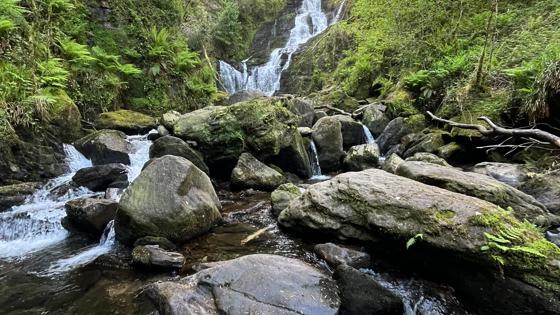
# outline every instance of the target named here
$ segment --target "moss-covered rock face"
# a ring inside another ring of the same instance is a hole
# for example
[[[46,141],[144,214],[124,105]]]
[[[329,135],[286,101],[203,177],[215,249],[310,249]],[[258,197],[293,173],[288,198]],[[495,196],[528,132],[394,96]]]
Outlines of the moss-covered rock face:
[[[280,186],[271,194],[272,212],[274,216],[278,216],[281,212],[289,206],[290,202],[300,196],[302,193],[301,189],[295,185],[291,183],[287,183]]]
[[[296,143],[301,137],[297,131],[298,117],[287,110],[279,100],[263,98],[240,103],[227,107],[210,107],[189,113],[181,117],[175,125],[174,130],[175,135],[184,139],[194,141],[198,144],[197,148],[203,155],[210,167],[211,172],[217,171],[230,173],[242,152],[250,152],[260,160],[265,162],[291,148],[301,151]],[[297,165],[308,164],[308,157],[306,152],[302,152],[297,156],[293,155],[288,157],[295,160]]]
[[[55,101],[52,105],[49,111],[50,122],[53,128],[51,128],[59,137],[61,141],[69,143],[79,138],[82,134],[82,126],[81,122],[82,116],[78,108],[73,101],[63,89],[51,89],[47,92],[53,95]]]
[[[197,166],[199,169],[208,174],[209,170],[201,154],[195,150],[188,144],[182,140],[178,138],[170,136],[165,136],[156,140],[151,146],[149,152],[150,159],[162,157],[168,155],[179,156],[185,158]]]
[[[430,163],[442,166],[449,167],[451,166],[446,160],[431,153],[421,152],[419,152],[410,157],[406,158],[406,161],[418,161]]]
[[[157,120],[147,115],[138,112],[127,110],[118,110],[120,111],[106,112],[99,115],[95,122],[97,128],[102,129],[110,129],[122,131],[128,134],[137,134],[146,132],[157,127]]]
[[[424,162],[407,161],[407,162],[400,164],[397,170],[397,174],[426,184],[440,187],[448,190],[482,199],[504,208],[510,207],[515,209],[514,214],[521,220],[528,220],[533,223],[545,226],[549,223],[549,213],[544,206],[532,197],[504,183],[498,181],[491,177],[480,174],[462,171],[457,169]]]
[[[379,170],[373,169],[361,172],[342,174],[329,181],[312,185],[280,214],[279,221],[283,226],[302,231],[323,233],[342,239],[357,239],[370,242],[382,243],[387,240],[402,242],[403,249],[413,237],[424,249],[436,249],[443,255],[474,265],[478,268],[499,271],[496,264],[497,260],[506,277],[512,277],[524,282],[525,287],[536,291],[516,291],[519,297],[532,292],[531,307],[535,309],[558,309],[560,303],[558,282],[560,278],[560,248],[546,241],[534,226],[520,221],[494,204],[482,200],[424,184]],[[496,296],[496,302],[502,306],[511,302]],[[546,299],[551,307],[540,305]],[[418,251],[420,256],[425,251]],[[457,266],[446,266],[453,269]]]

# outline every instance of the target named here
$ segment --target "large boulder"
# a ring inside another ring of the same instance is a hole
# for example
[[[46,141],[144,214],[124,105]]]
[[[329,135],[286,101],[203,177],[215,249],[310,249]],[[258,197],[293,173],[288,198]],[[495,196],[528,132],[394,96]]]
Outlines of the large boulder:
[[[331,117],[333,117],[340,121],[341,125],[341,130],[343,137],[343,147],[346,149],[356,145],[364,144],[365,142],[364,125],[356,121],[352,117],[345,115],[336,115]]]
[[[128,181],[127,169],[123,164],[115,163],[110,164],[106,164],[85,168],[79,169],[72,178],[73,182],[80,186],[86,187],[92,191],[103,192],[109,187],[122,188],[112,184],[120,183]]]
[[[352,171],[359,171],[364,170],[369,168],[373,168],[378,166],[380,154],[378,146],[374,143],[375,144],[367,144],[359,145],[351,147],[346,156],[343,163],[345,169]]]
[[[118,208],[118,202],[112,200],[88,198],[82,198],[67,202],[65,206],[67,216],[63,222],[63,226],[69,230],[81,232],[93,235],[97,238],[101,235],[109,222],[114,219]]]
[[[173,130],[173,126],[177,123],[182,116],[182,114],[176,111],[171,111],[164,113],[160,118],[160,123],[167,129],[171,131]]]
[[[147,236],[164,237],[173,242],[180,243],[184,242],[207,231],[221,219],[220,211],[221,205],[208,176],[191,162],[184,158],[175,156],[166,156],[149,161],[142,172],[124,193],[120,201],[115,224],[116,238],[126,244],[132,244],[136,239]]]
[[[339,120],[333,117],[326,117],[319,119],[314,126],[312,136],[317,148],[319,159],[319,163],[323,171],[335,171],[340,169],[341,163],[344,156],[343,146],[342,125]]]
[[[516,216],[520,219],[526,219],[534,223],[541,225],[547,225],[549,213],[543,205],[530,196],[510,186],[485,175],[468,172],[464,172],[458,169],[432,164],[433,163],[408,161],[400,165],[397,170],[397,174],[426,184],[440,187],[452,191],[479,198],[495,204],[505,209],[509,207],[513,208]]]
[[[338,297],[336,283],[313,267],[295,259],[272,255],[248,255],[233,260],[216,263],[210,268],[202,270],[195,274],[175,282],[171,281],[157,282],[148,286],[144,291],[153,302],[161,314],[170,315],[188,314],[207,315],[261,314],[280,315],[313,314],[332,315],[337,314],[340,302]]]
[[[472,270],[483,270],[508,278],[508,294],[493,296],[493,304],[481,306],[494,311],[502,309],[501,315],[513,310],[510,306],[512,299],[522,299],[524,309],[547,311],[558,315],[560,308],[560,290],[556,284],[560,281],[560,248],[545,240],[540,230],[515,218],[512,214],[489,202],[422,183],[375,169],[343,174],[328,181],[311,185],[303,195],[296,199],[280,214],[279,224],[309,234],[331,235],[343,240],[352,239],[371,242],[378,245],[393,244],[392,251],[402,250],[400,255],[417,255],[423,261],[430,261],[434,268],[442,268],[437,271],[457,274],[457,263],[472,266]],[[479,296],[486,294],[484,288],[492,288],[494,280],[484,282],[482,278],[470,292]],[[406,242],[410,244],[415,239],[419,250],[404,251]],[[496,267],[498,261],[501,267],[499,272]],[[462,272],[459,281],[466,276]],[[435,251],[438,255],[432,256]]]
[[[379,136],[383,131],[389,123],[390,121],[383,111],[381,109],[379,105],[372,104],[365,108],[363,115],[362,122],[371,132],[375,136]]]
[[[505,183],[509,185],[517,188],[518,187],[529,178],[528,174],[529,172],[526,166],[521,164],[500,163],[490,162],[485,162],[474,165],[473,171],[477,173],[489,176],[497,180]]]
[[[126,165],[130,165],[129,151],[130,153],[130,146],[126,139],[126,135],[122,132],[114,130],[100,130],[78,140],[74,144],[76,149],[89,159],[91,160],[94,165],[98,165],[112,163],[121,163]]]
[[[392,292],[382,286],[370,276],[347,265],[340,265],[336,270],[333,276],[338,281],[341,303],[339,315],[377,314],[389,315],[400,315],[405,314],[402,300]]]
[[[162,157],[166,155],[171,155],[183,157],[190,161],[203,171],[208,174],[209,170],[201,154],[195,150],[188,144],[184,141],[178,138],[171,136],[165,136],[158,139],[154,142],[150,148],[149,155],[150,159]]]
[[[287,183],[280,186],[272,192],[271,196],[272,212],[274,216],[279,216],[280,212],[287,208],[290,202],[300,196],[302,193],[301,189],[295,185],[291,183]]]
[[[379,146],[382,153],[386,153],[392,147],[400,143],[401,138],[411,133],[416,132],[423,129],[425,125],[425,117],[421,114],[405,117],[407,118],[399,117],[397,118],[388,123],[388,124],[384,130],[381,134],[376,140]]]
[[[23,204],[28,196],[34,193],[36,189],[40,187],[41,183],[37,182],[27,182],[29,183],[24,183],[2,186],[0,186],[0,212],[1,212],[14,206],[17,206]]]
[[[543,174],[538,174],[533,176],[520,186],[519,189],[536,198],[540,202],[551,212],[560,216],[560,169]]]
[[[129,134],[138,134],[145,133],[157,127],[157,120],[147,115],[138,112],[127,110],[120,110],[112,112],[106,112],[99,115],[95,122],[97,128],[102,129],[108,129],[119,130]]]
[[[404,161],[399,155],[395,154],[391,154],[388,158],[387,157],[383,163],[383,170],[390,173],[395,174],[400,164],[404,163]]]
[[[231,183],[233,187],[242,189],[249,188],[257,189],[258,190],[271,191],[286,182],[284,175],[256,159],[255,157],[248,153],[243,153],[240,157],[236,166],[233,170],[231,176]]]
[[[451,167],[451,165],[444,159],[434,154],[430,153],[422,152],[418,152],[420,153],[415,153],[414,155],[407,158],[406,157],[406,161],[417,161],[430,163],[442,166]]]
[[[256,99],[251,101],[238,103],[227,107],[208,107],[183,115],[174,126],[175,135],[185,140],[195,141],[198,145],[196,149],[201,152],[212,172],[222,172],[216,175],[229,176],[242,152],[249,152],[260,160],[267,163],[271,160],[280,156],[285,163],[286,171],[293,172],[303,177],[308,177],[311,171],[309,167],[309,158],[301,136],[297,130],[299,118],[285,108],[282,101],[273,98],[271,99]]]
[[[266,95],[260,91],[256,90],[243,90],[235,93],[229,96],[223,103],[223,105],[228,106],[242,102],[249,101],[258,98],[262,97],[266,97]]]
[[[415,139],[408,144],[408,149],[402,154],[406,158],[414,155],[417,153],[437,153],[438,149],[446,144],[446,138],[452,138],[448,133],[438,132],[434,132],[432,133],[424,134]]]
[[[285,98],[285,107],[297,116],[299,117],[299,121],[298,126],[301,127],[312,127],[314,122],[315,116],[315,111],[312,102],[308,100],[301,98],[296,98],[290,97],[292,98]]]

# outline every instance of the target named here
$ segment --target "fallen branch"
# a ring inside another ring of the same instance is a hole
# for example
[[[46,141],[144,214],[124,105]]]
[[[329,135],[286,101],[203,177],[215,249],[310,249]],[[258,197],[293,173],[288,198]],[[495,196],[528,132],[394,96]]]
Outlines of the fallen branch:
[[[241,240],[241,245],[245,245],[253,240],[258,238],[261,234],[265,233],[265,232],[273,227],[274,226],[270,226],[260,229],[254,233],[245,238],[246,239]]]
[[[326,105],[322,105],[314,108],[317,109],[327,109],[343,115],[350,116],[352,116],[352,113],[349,113],[343,110],[336,108],[332,106]]]
[[[486,127],[482,125],[459,123],[440,118],[428,111],[427,114],[435,121],[441,122],[456,128],[476,130],[485,135],[501,135],[514,137],[529,138],[533,139],[535,141],[545,142],[560,148],[560,137],[548,132],[538,129],[517,129],[515,128],[511,129],[498,126],[487,117],[483,116],[477,119],[487,123],[489,127]]]

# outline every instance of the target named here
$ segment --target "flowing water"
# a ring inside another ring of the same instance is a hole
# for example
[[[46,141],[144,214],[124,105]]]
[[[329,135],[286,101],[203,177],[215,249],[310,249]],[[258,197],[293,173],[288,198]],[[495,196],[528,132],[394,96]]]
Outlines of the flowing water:
[[[364,142],[367,144],[373,144],[375,143],[375,139],[368,127],[367,128],[364,124],[363,126],[364,136]]]
[[[310,180],[315,181],[322,181],[330,179],[331,177],[322,174],[322,171],[320,166],[318,153],[315,142],[312,139],[309,146],[309,151],[310,159],[312,174]]]
[[[282,73],[290,66],[293,54],[304,44],[314,37],[326,30],[329,25],[328,17],[322,9],[322,0],[303,0],[302,4],[295,19],[295,24],[284,47],[275,49],[272,52],[267,63],[249,70],[247,64],[248,60],[244,60],[241,65],[242,70],[240,71],[233,66],[223,61],[219,61],[220,76],[226,90],[231,94],[243,90],[255,90],[260,91],[270,96],[280,89],[280,81]],[[335,18],[331,23],[334,23],[341,17],[343,2]]]

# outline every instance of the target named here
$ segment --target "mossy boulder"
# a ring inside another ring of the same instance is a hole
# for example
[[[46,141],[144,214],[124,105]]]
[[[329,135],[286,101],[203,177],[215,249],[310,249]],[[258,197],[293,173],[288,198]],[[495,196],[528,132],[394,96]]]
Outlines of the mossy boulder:
[[[394,153],[384,160],[383,165],[383,170],[390,173],[395,174],[400,164],[404,163],[404,160],[398,155]]]
[[[476,270],[483,270],[514,279],[515,289],[508,291],[516,298],[523,299],[526,308],[557,314],[560,307],[560,289],[557,284],[560,279],[560,248],[545,240],[538,228],[517,219],[510,213],[487,201],[453,192],[374,169],[342,174],[328,181],[312,185],[280,214],[278,222],[285,227],[308,233],[318,233],[344,240],[360,240],[379,245],[388,242],[392,244],[402,244],[402,255],[419,255],[421,259],[429,259],[432,251],[437,251],[447,262],[451,260],[472,266]],[[506,307],[511,301],[511,295],[497,295],[491,309]],[[414,253],[403,250],[411,239],[415,239],[420,249]],[[456,273],[456,264],[444,264],[440,267]],[[478,293],[481,286],[492,286],[493,279],[479,282]],[[500,238],[507,238],[506,244],[499,244]],[[500,261],[501,268],[496,267],[496,260]]]
[[[47,93],[53,96],[54,101],[49,109],[50,128],[53,132],[55,134],[59,136],[60,141],[69,143],[82,136],[82,126],[81,122],[82,116],[77,106],[64,90],[60,89],[49,89]]]
[[[74,144],[77,150],[81,152],[85,156],[92,161],[93,165],[99,165],[111,163],[121,163],[126,165],[130,164],[129,151],[130,153],[130,146],[126,139],[126,136],[123,132],[115,130],[100,130],[78,140]]]
[[[450,134],[443,132],[433,132],[422,135],[410,143],[409,142],[408,147],[404,153],[405,158],[412,156],[417,153],[425,152],[428,153],[436,153],[440,147],[444,146],[447,140],[451,138]]]
[[[361,171],[370,168],[374,168],[378,166],[379,159],[380,155],[379,150],[377,144],[364,144],[362,145],[353,146],[348,152],[344,160],[343,165],[346,170],[353,171]]]
[[[129,110],[119,110],[112,112],[106,112],[99,115],[95,122],[97,128],[102,129],[112,129],[122,131],[128,134],[138,134],[145,133],[153,129],[157,128],[157,120],[150,116],[137,112]]]
[[[322,169],[326,171],[334,171],[339,170],[342,164],[342,160],[345,155],[343,148],[342,124],[337,118],[329,116],[319,119],[313,127],[313,131],[312,136],[317,148],[319,159],[319,163]]]
[[[165,136],[158,139],[154,142],[150,148],[149,153],[150,159],[162,157],[166,155],[170,155],[179,156],[185,158],[194,164],[205,173],[209,174],[209,170],[201,154],[184,141],[178,138],[171,136]]]
[[[393,146],[398,145],[403,137],[409,134],[420,131],[424,128],[426,123],[424,115],[419,114],[403,118],[405,117],[399,117],[393,120],[389,123],[381,134],[376,140],[380,148],[381,153],[385,153],[389,151]]]
[[[371,132],[374,136],[379,136],[383,131],[390,121],[386,114],[380,109],[381,105],[372,104],[365,109],[363,113],[362,123],[367,127],[368,127]]]
[[[363,144],[366,142],[364,130],[364,125],[358,122],[351,117],[346,115],[335,115],[331,117],[338,119],[337,120],[341,123],[341,130],[343,137],[343,148],[347,149],[357,145]]]
[[[236,166],[232,172],[231,179],[231,183],[234,188],[242,188],[240,189],[250,188],[267,191],[271,191],[275,189],[286,181],[285,177],[281,173],[259,161],[255,157],[248,153],[243,153],[240,157]]]
[[[309,166],[302,167],[309,164],[309,159],[306,148],[302,147],[302,139],[297,130],[299,119],[283,106],[282,101],[272,98],[264,98],[239,103],[226,107],[208,107],[183,115],[174,126],[175,135],[185,140],[195,141],[198,145],[197,149],[202,153],[212,172],[229,176],[239,157],[244,151],[252,154],[258,159],[266,163],[280,156],[287,167],[294,166],[294,170],[290,168],[284,170],[294,172],[303,177],[309,176]]]
[[[163,237],[175,243],[182,243],[207,231],[221,220],[220,210],[221,206],[209,177],[192,163],[185,158],[170,155],[151,160],[139,176],[125,192],[120,201],[115,223],[116,238],[126,244],[131,245],[139,238],[148,236]]]
[[[532,197],[506,184],[485,175],[469,172],[465,172],[461,170],[425,162],[408,161],[399,165],[396,174],[427,184],[443,188],[447,190],[479,198],[497,205],[505,209],[509,207],[514,208],[514,214],[521,220],[527,220],[533,223],[544,226],[548,224],[550,219],[550,214],[544,206]]]
[[[302,193],[301,189],[295,185],[291,183],[287,183],[280,186],[271,194],[272,212],[274,216],[279,216],[280,212],[287,208],[290,202],[300,196]]]
[[[451,166],[446,160],[431,153],[421,152],[414,154],[414,155],[407,158],[406,157],[406,161],[417,161],[430,163],[442,166],[449,167]]]

